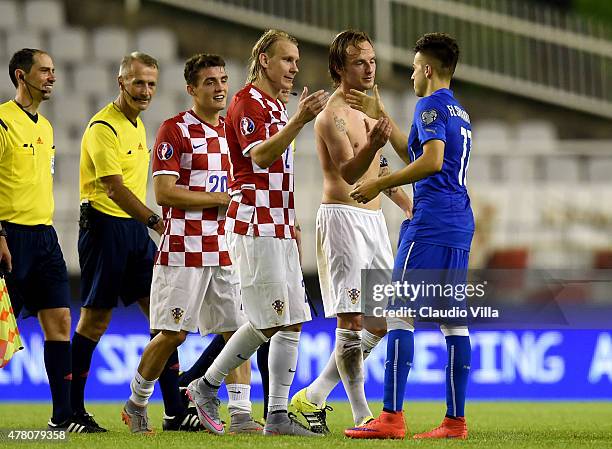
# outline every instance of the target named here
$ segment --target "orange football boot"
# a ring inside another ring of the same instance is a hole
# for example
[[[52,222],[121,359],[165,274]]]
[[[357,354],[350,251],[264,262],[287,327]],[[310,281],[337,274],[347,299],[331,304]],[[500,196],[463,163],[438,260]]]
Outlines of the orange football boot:
[[[431,431],[418,434],[415,434],[413,438],[416,439],[444,438],[467,439],[468,437],[468,431],[465,417],[458,417],[454,419],[445,417],[441,425]]]
[[[402,411],[393,413],[383,411],[379,417],[361,425],[361,426],[348,429],[344,431],[346,437],[359,439],[401,439],[405,438],[406,428]]]

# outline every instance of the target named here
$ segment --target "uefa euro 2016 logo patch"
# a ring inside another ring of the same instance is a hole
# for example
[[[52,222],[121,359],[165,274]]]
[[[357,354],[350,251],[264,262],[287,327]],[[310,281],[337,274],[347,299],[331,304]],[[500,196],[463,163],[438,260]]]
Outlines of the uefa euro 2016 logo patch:
[[[183,309],[177,307],[170,310],[171,315],[177,325],[179,323],[184,314],[184,310],[181,310]]]
[[[240,125],[241,133],[245,136],[252,134],[255,130],[255,125],[253,121],[253,120],[246,116],[241,118]]]
[[[350,300],[352,304],[356,304],[358,302],[360,295],[360,290],[354,288],[352,289],[347,288],[346,290],[347,292],[348,297]]]
[[[280,316],[283,314],[284,308],[284,301],[280,300],[275,300],[272,304],[272,306],[276,313]]]
[[[173,148],[171,144],[167,142],[163,142],[158,145],[157,150],[157,155],[158,159],[163,161],[168,160],[173,156],[173,152],[174,152]]]
[[[437,119],[438,115],[437,111],[434,109],[430,109],[432,110],[423,111],[421,114],[421,119],[424,125],[428,125],[432,123]]]

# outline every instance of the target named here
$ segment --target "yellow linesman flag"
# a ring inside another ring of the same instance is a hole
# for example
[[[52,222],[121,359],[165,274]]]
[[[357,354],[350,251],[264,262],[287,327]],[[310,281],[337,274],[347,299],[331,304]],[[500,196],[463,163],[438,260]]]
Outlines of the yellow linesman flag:
[[[5,367],[16,352],[24,348],[21,339],[12,307],[4,278],[0,276],[0,368]]]

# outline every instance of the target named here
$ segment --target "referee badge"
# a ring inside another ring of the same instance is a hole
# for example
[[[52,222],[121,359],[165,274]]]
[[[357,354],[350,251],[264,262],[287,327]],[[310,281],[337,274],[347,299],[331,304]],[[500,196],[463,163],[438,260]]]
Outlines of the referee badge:
[[[177,325],[179,323],[184,314],[184,310],[181,310],[183,309],[177,307],[170,310],[171,315]]]
[[[284,301],[280,300],[275,300],[272,304],[273,309],[274,309],[277,314],[277,315],[282,316],[284,309],[284,305],[285,305]]]
[[[347,287],[347,294],[352,304],[356,304],[358,302],[360,295],[360,290],[354,288],[352,289],[348,289]]]

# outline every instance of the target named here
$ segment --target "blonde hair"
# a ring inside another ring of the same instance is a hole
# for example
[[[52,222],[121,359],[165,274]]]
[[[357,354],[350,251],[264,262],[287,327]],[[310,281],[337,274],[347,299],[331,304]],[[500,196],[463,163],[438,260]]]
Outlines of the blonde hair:
[[[272,48],[273,44],[282,39],[287,40],[297,46],[298,42],[296,38],[283,31],[274,29],[268,30],[261,36],[252,49],[249,61],[249,70],[247,79],[247,83],[251,83],[258,79],[263,70],[263,68],[259,61],[259,55],[267,52]],[[268,56],[273,56],[273,54],[268,54]]]

